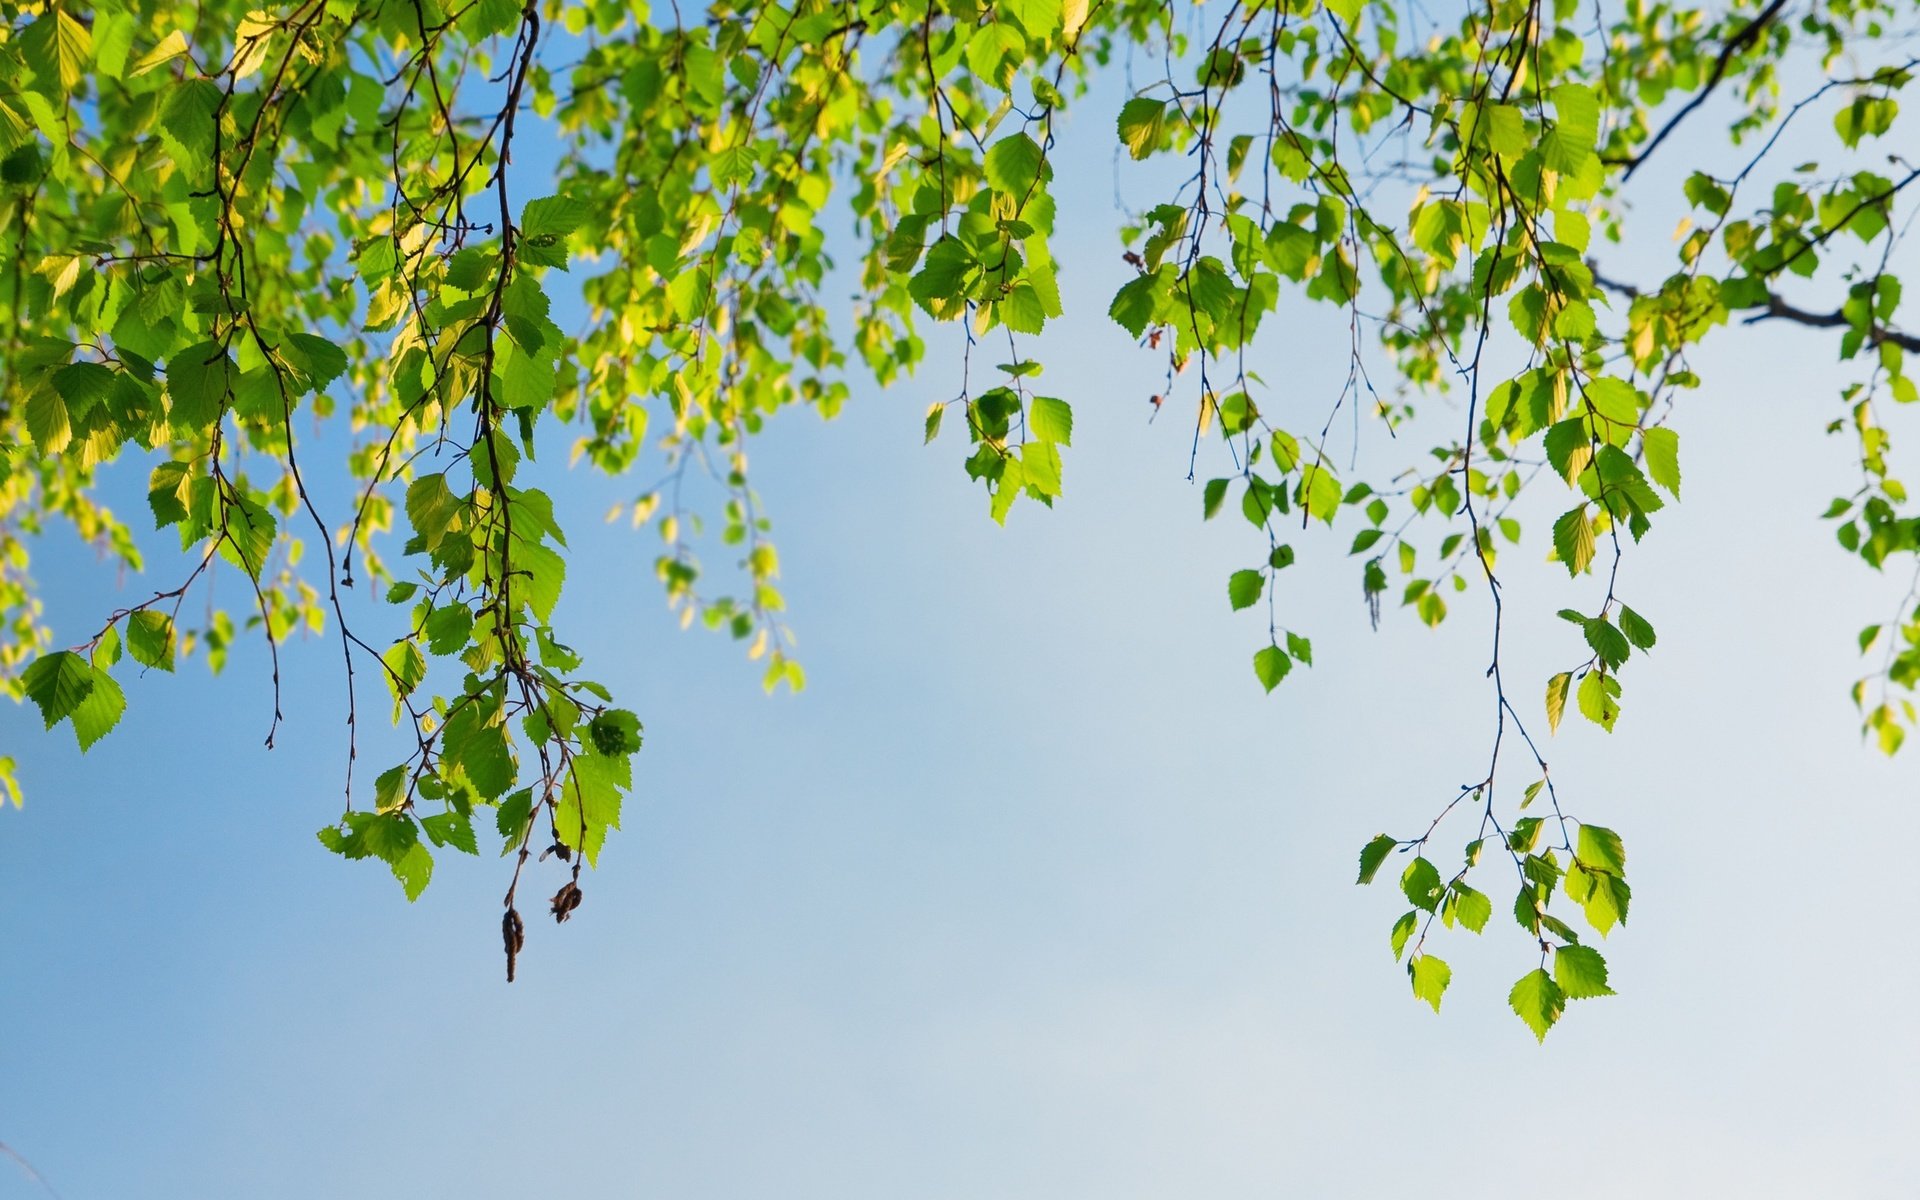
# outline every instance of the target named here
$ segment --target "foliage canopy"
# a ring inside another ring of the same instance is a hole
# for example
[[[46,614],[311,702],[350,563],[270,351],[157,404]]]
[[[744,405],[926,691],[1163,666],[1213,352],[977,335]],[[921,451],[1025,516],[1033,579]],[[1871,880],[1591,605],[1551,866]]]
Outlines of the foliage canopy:
[[[541,440],[613,475],[654,456],[666,473],[624,512],[660,531],[659,579],[682,615],[741,638],[771,689],[804,681],[784,627],[771,525],[749,482],[747,443],[781,409],[839,410],[855,372],[896,385],[945,337],[962,367],[925,419],[929,442],[950,418],[992,518],[1061,497],[1075,398],[1042,394],[1038,338],[1060,314],[1054,162],[1061,137],[1107,138],[1156,200],[1117,221],[1130,278],[1110,300],[1114,335],[1166,370],[1153,404],[1189,414],[1202,513],[1249,523],[1248,562],[1225,581],[1229,607],[1266,612],[1252,673],[1268,692],[1313,658],[1309,636],[1283,622],[1285,578],[1316,522],[1340,529],[1375,619],[1389,593],[1429,625],[1463,592],[1489,597],[1491,729],[1485,775],[1451,795],[1426,829],[1365,844],[1360,882],[1391,868],[1410,907],[1390,931],[1416,997],[1439,1007],[1452,970],[1431,948],[1434,922],[1478,933],[1509,907],[1536,964],[1512,986],[1511,1007],[1542,1038],[1570,1000],[1609,994],[1607,963],[1587,939],[1626,921],[1630,896],[1621,837],[1567,811],[1540,746],[1572,712],[1610,732],[1623,715],[1623,676],[1657,641],[1622,562],[1682,491],[1680,435],[1692,348],[1728,324],[1778,319],[1831,330],[1854,371],[1831,429],[1857,442],[1861,480],[1827,512],[1842,546],[1876,568],[1920,549],[1879,411],[1915,399],[1895,266],[1916,167],[1886,150],[1912,70],[1904,7],[1878,0],[1737,0],[1722,11],[1647,0],[1477,0],[1441,11],[1369,0],[727,0],[642,13],[614,0],[301,0],[297,3],[0,0],[0,321],[0,678],[86,748],[113,729],[126,703],[115,675],[201,655],[216,669],[245,628],[279,649],[302,631],[336,644],[350,688],[348,810],[319,839],[343,857],[379,859],[417,897],[442,849],[477,853],[483,836],[513,859],[503,930],[510,979],[525,930],[516,891],[534,853],[550,843],[564,874],[551,914],[566,920],[630,790],[642,731],[551,623],[567,576],[566,505],[519,478]],[[144,537],[98,499],[100,468],[125,456],[145,463],[153,528],[176,531],[191,567],[145,598],[53,635],[35,596],[28,547],[56,518],[133,569]],[[1522,678],[1502,660],[1501,556],[1522,541],[1523,500],[1550,515],[1537,547],[1567,569],[1566,669]],[[1351,314],[1348,386],[1335,397],[1293,397],[1261,380],[1259,331],[1283,303],[1321,303]],[[1891,753],[1913,720],[1920,614],[1913,596],[1859,641],[1880,656],[1854,693],[1869,733]],[[1665,278],[1628,281],[1606,272],[1660,196],[1688,212]],[[359,701],[378,688],[412,748],[356,792],[351,767]],[[714,593],[695,555],[700,518],[677,486],[690,470],[720,482],[719,537],[738,582]],[[378,589],[405,629],[372,641],[346,619],[345,589]],[[185,603],[222,571],[246,581],[245,604],[192,622]],[[1340,411],[1364,420],[1364,473],[1333,446]],[[1116,73],[1126,82],[1118,109],[1081,114]],[[856,282],[850,314],[824,298],[836,270]],[[1710,170],[1671,162],[1704,137]],[[556,300],[586,314],[571,333],[556,320]],[[313,482],[344,465],[350,495]]]

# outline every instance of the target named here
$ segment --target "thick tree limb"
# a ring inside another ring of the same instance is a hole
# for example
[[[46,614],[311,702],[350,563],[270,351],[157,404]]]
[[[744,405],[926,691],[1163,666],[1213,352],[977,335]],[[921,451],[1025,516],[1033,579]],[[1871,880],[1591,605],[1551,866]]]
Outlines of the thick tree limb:
[[[1793,305],[1777,293],[1769,291],[1765,306],[1751,306],[1755,311],[1743,318],[1743,324],[1753,324],[1771,319],[1780,319],[1815,328],[1848,328],[1854,324],[1840,309],[1830,312],[1816,312]],[[1891,343],[1911,352],[1920,352],[1920,335],[1875,323],[1869,327],[1865,345],[1876,346],[1882,343]],[[1643,294],[1642,289],[1632,284],[1609,278],[1594,270],[1593,279],[1596,286],[1629,299],[1637,298]]]
[[[1791,305],[1777,294],[1769,293],[1766,309],[1745,318],[1743,323],[1752,324],[1774,318],[1778,318],[1813,327],[1851,327],[1853,323],[1839,311],[1828,313],[1816,313]],[[1920,352],[1920,336],[1877,324],[1870,325],[1865,345],[1876,346],[1882,343],[1892,343],[1907,351]]]

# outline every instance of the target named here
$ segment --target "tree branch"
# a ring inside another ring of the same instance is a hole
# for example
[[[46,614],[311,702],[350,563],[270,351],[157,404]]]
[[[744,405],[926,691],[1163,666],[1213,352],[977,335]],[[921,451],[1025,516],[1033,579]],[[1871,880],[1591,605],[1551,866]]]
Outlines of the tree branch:
[[[1772,0],[1763,10],[1726,41],[1704,86],[1664,124],[1642,150],[1623,160],[1626,168],[1622,174],[1623,181],[1631,176],[1684,120],[1700,107],[1722,82],[1734,56],[1751,44],[1767,26],[1773,22],[1785,6],[1786,0]]]
[[[1852,327],[1853,323],[1839,311],[1828,313],[1816,313],[1791,305],[1777,294],[1769,292],[1766,309],[1745,318],[1743,323],[1749,325],[1774,318],[1778,318],[1813,327]],[[1865,346],[1877,346],[1883,343],[1892,343],[1909,352],[1920,352],[1920,336],[1874,323],[1869,326]]]
[[[1771,319],[1779,319],[1814,328],[1851,328],[1854,323],[1840,310],[1829,312],[1816,312],[1793,305],[1777,293],[1769,291],[1765,305],[1748,306],[1759,310],[1744,318],[1742,323],[1750,325]],[[1920,352],[1920,336],[1876,323],[1870,325],[1864,345],[1871,347],[1890,342],[1910,352]],[[1632,300],[1644,294],[1638,286],[1604,276],[1595,269],[1592,277],[1596,286]]]

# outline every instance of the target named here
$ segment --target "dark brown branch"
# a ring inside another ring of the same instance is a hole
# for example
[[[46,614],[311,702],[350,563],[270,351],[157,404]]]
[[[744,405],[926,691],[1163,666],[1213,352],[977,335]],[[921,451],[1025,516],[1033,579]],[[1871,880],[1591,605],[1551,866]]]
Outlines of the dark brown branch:
[[[1679,110],[1671,117],[1639,152],[1626,159],[1622,180],[1629,178],[1686,118],[1699,108],[1721,83],[1735,55],[1748,46],[1774,21],[1785,6],[1786,0],[1771,0],[1768,6],[1726,41],[1704,86]]]
[[[1743,323],[1748,325],[1775,318],[1783,319],[1811,327],[1852,327],[1854,323],[1840,311],[1828,313],[1816,313],[1791,305],[1777,294],[1769,293],[1766,309],[1745,318]],[[1883,343],[1894,344],[1909,352],[1920,352],[1920,336],[1874,323],[1869,325],[1865,345],[1877,346]]]
[[[1742,320],[1749,325],[1772,319],[1779,319],[1814,328],[1849,328],[1855,324],[1840,310],[1829,312],[1816,312],[1793,305],[1777,293],[1769,291],[1765,305],[1749,306],[1757,310]],[[1865,344],[1870,347],[1890,342],[1909,352],[1920,352],[1920,336],[1875,323],[1869,326]],[[1595,286],[1633,300],[1644,294],[1640,287],[1604,276],[1595,270],[1593,276]]]

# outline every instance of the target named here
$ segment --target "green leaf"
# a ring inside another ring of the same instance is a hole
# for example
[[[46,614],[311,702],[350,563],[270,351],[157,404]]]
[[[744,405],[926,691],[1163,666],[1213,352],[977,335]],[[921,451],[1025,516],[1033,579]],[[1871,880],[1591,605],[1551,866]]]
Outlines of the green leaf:
[[[1586,641],[1600,659],[1610,668],[1617,668],[1627,660],[1631,651],[1630,643],[1624,634],[1603,618],[1596,618],[1584,622],[1583,627]]]
[[[92,685],[71,712],[71,720],[80,749],[85,752],[116,725],[124,711],[125,703],[123,692],[115,680],[105,671],[89,667],[92,675]]]
[[[457,603],[443,606],[430,613],[423,624],[423,630],[432,654],[444,656],[454,654],[466,645],[474,625],[473,613],[463,605]]]
[[[564,237],[576,231],[591,211],[585,202],[569,196],[555,196],[532,200],[524,207],[520,223],[523,238]]]
[[[1621,877],[1587,869],[1576,863],[1565,876],[1564,888],[1570,899],[1582,906],[1585,918],[1604,938],[1616,923],[1625,923],[1630,905],[1631,890],[1626,881]]]
[[[1365,885],[1373,881],[1380,867],[1398,845],[1397,840],[1383,833],[1370,840],[1360,851],[1358,884]]]
[[[939,320],[955,319],[965,311],[967,279],[978,265],[972,254],[958,238],[945,235],[927,251],[922,267],[909,281],[908,290],[913,299],[930,315]]]
[[[1203,490],[1203,519],[1212,519],[1218,512],[1228,491],[1229,480],[1222,478],[1208,480]]]
[[[1316,465],[1308,468],[1302,478],[1297,490],[1296,499],[1313,517],[1331,524],[1342,501],[1343,492],[1337,479],[1325,465]]]
[[[1287,633],[1287,649],[1290,656],[1308,667],[1312,667],[1312,645],[1309,639],[1300,635],[1291,632]],[[1285,563],[1276,563],[1275,566],[1283,566]]]
[[[1117,292],[1109,308],[1109,315],[1135,338],[1143,336],[1149,325],[1155,322],[1166,281],[1158,274],[1143,274],[1123,285]]]
[[[621,709],[609,709],[595,716],[589,724],[589,739],[600,754],[611,756],[629,756],[640,751],[642,744],[642,725],[636,713]]]
[[[1562,719],[1571,684],[1571,672],[1561,672],[1551,677],[1547,684],[1546,697],[1546,711],[1550,733],[1555,732]]]
[[[123,645],[117,627],[110,625],[103,630],[90,656],[91,665],[97,670],[107,671],[122,659]]]
[[[1233,573],[1229,580],[1229,598],[1233,609],[1237,611],[1251,606],[1257,602],[1263,594],[1265,577],[1261,570],[1243,569]]]
[[[946,402],[935,402],[930,406],[925,419],[925,431],[924,442],[929,444],[938,436],[946,408]]]
[[[359,831],[369,853],[390,864],[398,862],[418,841],[418,831],[413,819],[403,812],[392,811],[375,815],[359,824]]]
[[[630,760],[624,757],[611,757],[595,753],[583,753],[575,757],[559,798],[554,818],[554,828],[563,843],[581,852],[590,865],[596,865],[598,853],[609,831],[619,827],[622,793],[631,786]]]
[[[415,690],[424,678],[426,671],[425,658],[413,641],[400,641],[389,647],[380,657],[388,670],[386,677],[389,688],[398,703]]]
[[[327,339],[301,332],[288,333],[282,348],[317,390],[323,390],[348,371],[349,361],[345,351]]]
[[[476,837],[469,817],[457,811],[447,812],[422,818],[421,827],[435,846],[442,847],[451,846],[465,853],[478,854]]]
[[[1462,883],[1455,883],[1452,889],[1455,897],[1453,913],[1456,919],[1475,934],[1482,932],[1492,913],[1492,902],[1488,896]]]
[[[1131,157],[1136,160],[1145,159],[1159,144],[1163,135],[1167,106],[1164,101],[1146,97],[1135,97],[1124,104],[1118,118],[1118,138],[1127,148]]]
[[[1559,1018],[1564,1008],[1565,997],[1559,985],[1549,977],[1544,969],[1536,969],[1519,979],[1509,993],[1509,1005],[1534,1033],[1538,1041],[1543,1042],[1547,1032]]]
[[[1430,954],[1422,954],[1410,960],[1408,967],[1414,996],[1431,1004],[1435,1012],[1439,1012],[1443,995],[1451,979],[1450,967],[1442,960]]]
[[[1507,841],[1509,848],[1517,853],[1527,853],[1532,851],[1537,843],[1539,831],[1543,823],[1543,819],[1539,817],[1527,817],[1516,820],[1509,831]]]
[[[432,855],[425,845],[416,841],[396,858],[388,860],[393,874],[401,883],[409,902],[417,900],[429,883],[433,869]]]
[[[443,736],[443,762],[456,769],[484,799],[491,801],[503,795],[512,785],[515,775],[515,765],[504,727],[485,715],[478,700],[466,704],[448,720]]]
[[[1399,960],[1408,941],[1417,927],[1417,912],[1409,911],[1397,920],[1391,931],[1390,940],[1395,960]]]
[[[1636,612],[1629,607],[1622,605],[1619,616],[1620,628],[1629,641],[1637,648],[1643,651],[1650,650],[1656,642],[1656,635],[1652,626]]]
[[[1558,947],[1554,956],[1554,980],[1566,999],[1591,998],[1615,994],[1608,984],[1607,968],[1603,956],[1592,948],[1575,945]]]
[[[72,439],[72,427],[67,403],[54,388],[42,388],[29,394],[23,407],[26,426],[36,449],[44,456],[57,456],[67,448]]]
[[[112,393],[117,377],[116,372],[103,364],[92,362],[76,362],[56,370],[52,377],[53,387],[66,402],[68,412],[75,420],[84,420],[94,407]]]
[[[968,65],[975,74],[1003,91],[1010,87],[1017,64],[1024,59],[1027,40],[1023,30],[1011,22],[993,21],[974,32],[967,46]]]
[[[229,404],[238,376],[225,349],[210,342],[201,342],[178,352],[167,362],[167,392],[169,403],[169,421],[177,438],[210,428]]]
[[[153,49],[133,63],[127,73],[127,79],[136,78],[157,69],[176,58],[183,57],[190,53],[185,35],[178,29],[168,33]]]
[[[1042,332],[1046,318],[1045,309],[1038,292],[1030,283],[1020,282],[994,307],[1000,318],[1010,330],[1016,333],[1035,334]]]
[[[1034,437],[1042,441],[1070,445],[1073,425],[1072,410],[1066,402],[1048,397],[1033,397],[1029,413],[1029,430]]]
[[[1611,732],[1620,713],[1618,699],[1621,690],[1618,682],[1613,677],[1604,675],[1597,671],[1590,671],[1580,683],[1577,698],[1580,710],[1587,718]]]
[[[1059,496],[1062,490],[1062,466],[1057,447],[1054,443],[1043,441],[1031,441],[1019,448],[1018,455],[1021,467],[1020,478],[1031,493],[1043,498]]]
[[[1044,157],[1041,147],[1027,134],[1020,132],[1001,139],[991,146],[984,157],[984,169],[988,183],[994,190],[1017,200],[1025,199],[1038,182],[1044,169]]]
[[[407,488],[405,506],[410,521],[415,531],[423,540],[424,548],[431,553],[455,526],[465,503],[450,490],[443,473],[436,473],[416,478]]]
[[[151,610],[143,610],[132,614],[128,619],[127,634],[128,649],[136,661],[146,666],[170,672],[174,669],[175,639],[173,621],[167,614]]]
[[[1569,483],[1573,482],[1591,461],[1592,443],[1586,420],[1582,418],[1571,418],[1552,425],[1544,437],[1544,447],[1548,458],[1555,471]]]
[[[1644,515],[1655,512],[1664,507],[1665,501],[1647,481],[1637,464],[1619,446],[1607,445],[1601,448],[1596,462],[1594,479],[1615,513],[1623,515],[1632,512]]]
[[[84,79],[93,53],[92,34],[88,27],[62,8],[36,20],[28,35],[39,52],[38,39],[31,36],[45,28],[47,48],[52,50],[53,63],[41,58],[40,63],[53,68],[60,87],[67,93],[75,91]]]
[[[222,555],[254,577],[259,577],[265,568],[267,557],[277,534],[277,521],[271,512],[254,497],[243,492],[232,497],[224,507],[224,534],[219,541]]]
[[[372,857],[373,851],[366,839],[366,829],[378,819],[375,814],[360,812],[347,812],[340,823],[317,831],[317,837],[328,850],[352,861]]]
[[[1269,645],[1256,652],[1253,659],[1254,671],[1266,692],[1270,693],[1287,675],[1292,667],[1292,660],[1278,645]]]
[[[1625,855],[1623,841],[1612,829],[1583,823],[1580,827],[1576,844],[1576,858],[1586,867],[1618,876],[1625,875]]]
[[[1573,577],[1586,570],[1595,554],[1595,539],[1586,504],[1582,504],[1562,515],[1553,525],[1553,540],[1557,556]]]
[[[1403,894],[1418,908],[1428,912],[1435,912],[1443,893],[1444,887],[1437,868],[1423,856],[1417,856],[1403,872],[1401,883]]]
[[[1555,109],[1555,120],[1551,131],[1543,142],[1543,160],[1548,168],[1566,174],[1579,172],[1593,155],[1599,131],[1599,98],[1592,88],[1581,84],[1568,83],[1556,86],[1548,93]]]
[[[409,773],[406,765],[398,765],[381,773],[375,780],[375,802],[377,811],[384,812],[399,808],[406,801],[409,791]]]
[[[84,658],[72,652],[62,651],[42,656],[33,662],[21,675],[21,686],[26,697],[34,702],[43,715],[45,728],[50,729],[61,720],[72,715],[94,686],[96,674]]]
[[[156,466],[150,476],[148,495],[150,507],[154,514],[156,529],[186,520],[189,514],[186,497],[189,478],[190,464],[176,461],[166,461]]]
[[[999,6],[1015,18],[1031,38],[1044,42],[1049,41],[1061,29],[1065,16],[1065,6],[1061,0],[1003,0]]]
[[[1678,455],[1678,434],[1664,426],[1642,430],[1642,443],[1647,472],[1653,482],[1665,489],[1677,499],[1680,495],[1681,477]]]
[[[1630,427],[1638,424],[1645,397],[1627,381],[1613,376],[1602,376],[1592,379],[1582,391],[1589,409],[1605,421],[1617,426]],[[1601,424],[1598,431],[1606,437],[1606,426]]]
[[[531,789],[522,789],[503,800],[496,812],[496,827],[506,843],[505,851],[517,848],[524,835],[533,811],[533,800]]]

